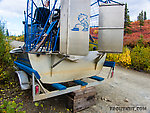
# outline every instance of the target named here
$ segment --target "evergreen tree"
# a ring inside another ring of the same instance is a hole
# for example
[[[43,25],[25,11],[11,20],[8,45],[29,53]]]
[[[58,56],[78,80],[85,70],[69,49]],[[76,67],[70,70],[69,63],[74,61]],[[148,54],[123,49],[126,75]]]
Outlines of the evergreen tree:
[[[131,24],[129,13],[129,11],[127,6],[127,2],[125,5],[125,12],[124,25],[124,34],[132,32],[131,31],[129,28],[130,26],[131,28],[130,24]]]
[[[139,22],[140,28],[143,26],[144,26],[144,17],[143,12],[142,10],[139,14],[139,16],[137,18]]]
[[[147,20],[146,10],[145,12],[144,10],[144,20]]]
[[[9,36],[9,33],[7,28],[6,32],[6,36]]]

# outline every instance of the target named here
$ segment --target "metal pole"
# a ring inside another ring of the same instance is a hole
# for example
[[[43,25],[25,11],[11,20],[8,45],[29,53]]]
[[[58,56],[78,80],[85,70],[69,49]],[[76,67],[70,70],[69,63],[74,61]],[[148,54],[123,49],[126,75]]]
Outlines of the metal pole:
[[[33,18],[33,0],[32,0],[31,5],[31,38],[29,40],[29,49],[31,49],[31,41],[33,34],[33,20],[32,22]]]
[[[50,9],[50,0],[49,1],[49,11]]]
[[[26,24],[26,43],[25,41],[26,45],[26,49],[28,53],[29,48],[28,47],[28,37],[29,39],[28,30],[28,17],[29,11],[28,13],[29,4],[29,0],[27,0],[27,11]]]
[[[43,0],[41,0],[43,6],[44,8],[44,5]]]
[[[56,46],[59,35],[60,28],[58,28],[57,35],[55,38],[56,38],[55,41],[54,48],[53,46],[53,51],[55,51]]]
[[[27,39],[26,34],[27,36],[26,32],[27,33],[26,29],[27,25],[26,27],[27,23],[26,25],[27,20],[25,10],[24,12],[25,20],[24,27],[25,25],[24,32],[24,41],[26,45],[26,37]]]
[[[34,73],[32,73],[32,93],[33,99],[34,101],[35,93],[35,80]]]

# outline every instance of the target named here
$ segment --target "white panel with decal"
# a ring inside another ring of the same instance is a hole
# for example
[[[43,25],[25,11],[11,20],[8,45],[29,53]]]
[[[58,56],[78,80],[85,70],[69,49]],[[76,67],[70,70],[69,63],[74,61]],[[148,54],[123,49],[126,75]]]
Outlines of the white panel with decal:
[[[89,36],[90,24],[89,26],[90,20],[90,0],[68,0],[69,2],[68,10],[65,11],[68,11],[67,18],[65,16],[65,19],[62,17],[65,15],[61,15],[61,19],[65,21],[66,20],[67,21],[67,25],[64,26],[64,28],[68,27],[67,28],[69,29],[65,29],[66,30],[62,33],[62,35],[67,33],[68,34],[64,36],[66,37],[60,37],[65,39],[63,40],[67,40],[65,41],[62,40],[61,42],[66,42],[66,46],[67,48],[66,53],[69,55],[75,55],[86,56],[88,54],[89,50]],[[63,30],[63,26],[61,26],[63,23],[60,24],[61,30],[62,28]],[[60,50],[64,50],[62,49],[60,48]],[[62,47],[64,47],[63,45]]]

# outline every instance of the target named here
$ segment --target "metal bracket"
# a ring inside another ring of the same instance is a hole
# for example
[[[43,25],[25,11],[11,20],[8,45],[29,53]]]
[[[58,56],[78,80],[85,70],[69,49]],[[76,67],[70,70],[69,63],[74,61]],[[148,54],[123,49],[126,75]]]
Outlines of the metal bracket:
[[[101,53],[103,54],[97,54],[99,55],[96,59],[95,57],[94,63],[95,61],[95,69],[96,71],[97,65],[99,61],[105,54],[106,53]]]
[[[68,57],[70,56],[65,56],[53,65],[50,67],[53,68],[63,61]]]

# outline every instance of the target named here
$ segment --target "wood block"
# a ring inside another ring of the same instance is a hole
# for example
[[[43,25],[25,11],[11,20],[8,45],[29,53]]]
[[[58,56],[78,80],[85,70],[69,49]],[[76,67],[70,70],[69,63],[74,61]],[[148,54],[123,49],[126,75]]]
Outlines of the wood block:
[[[71,93],[67,95],[67,108],[71,109],[73,112],[74,113],[80,111],[89,107],[95,104],[96,104],[95,99],[96,94],[96,90],[95,87],[91,87],[83,89],[82,89]]]

